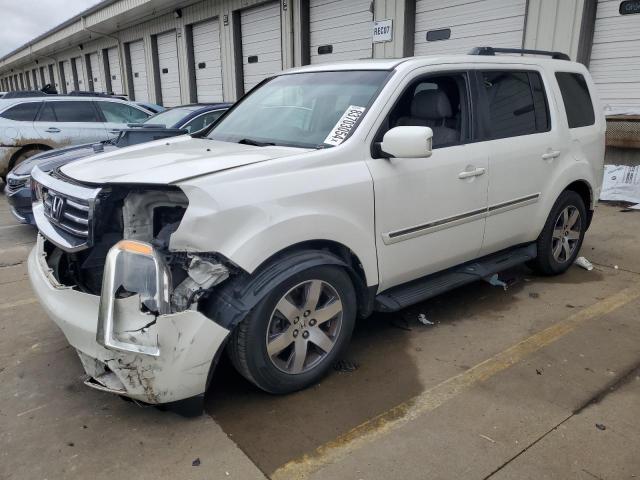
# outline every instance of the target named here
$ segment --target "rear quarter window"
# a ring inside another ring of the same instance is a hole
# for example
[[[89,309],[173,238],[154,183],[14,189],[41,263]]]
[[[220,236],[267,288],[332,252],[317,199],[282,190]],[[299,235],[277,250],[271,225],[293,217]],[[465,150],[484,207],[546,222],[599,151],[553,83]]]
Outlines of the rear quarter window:
[[[576,128],[595,124],[595,115],[593,105],[585,78],[580,73],[560,72],[556,72],[555,76],[560,89],[567,117],[569,128]]]
[[[13,106],[4,111],[0,116],[7,119],[17,121],[27,121],[31,122],[34,121],[40,107],[41,102],[29,102]]]

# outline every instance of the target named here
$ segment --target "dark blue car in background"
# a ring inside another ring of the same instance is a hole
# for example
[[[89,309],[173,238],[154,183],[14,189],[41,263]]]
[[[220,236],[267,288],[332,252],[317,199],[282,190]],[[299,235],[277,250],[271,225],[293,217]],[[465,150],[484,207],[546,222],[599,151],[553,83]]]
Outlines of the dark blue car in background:
[[[31,157],[19,164],[7,175],[5,191],[12,213],[16,219],[22,223],[35,224],[31,208],[30,174],[36,164],[42,171],[50,171],[68,163],[88,156],[146,142],[184,134],[196,134],[206,129],[214,123],[231,107],[231,103],[213,103],[180,106],[166,110],[150,117],[140,124],[131,124],[114,139],[101,142],[67,147],[47,151]]]

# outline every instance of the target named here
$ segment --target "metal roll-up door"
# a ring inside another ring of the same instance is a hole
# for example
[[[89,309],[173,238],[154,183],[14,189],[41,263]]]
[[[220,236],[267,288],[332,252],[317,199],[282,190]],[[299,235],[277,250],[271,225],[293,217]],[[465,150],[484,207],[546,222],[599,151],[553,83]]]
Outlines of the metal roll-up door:
[[[100,65],[99,58],[97,52],[89,54],[89,62],[91,70],[91,82],[93,86],[93,92],[102,92],[104,89],[104,85],[102,81],[102,78],[99,63]]]
[[[198,102],[214,102],[223,100],[223,85],[221,63],[220,30],[218,18],[197,24],[192,27],[195,78],[196,88],[196,96]]]
[[[109,72],[111,87],[111,92],[117,94],[121,94],[125,92],[122,86],[121,67],[119,53],[117,47],[112,47],[107,50],[107,56],[109,68]]]
[[[372,57],[372,25],[373,17],[370,0],[311,0],[309,6],[309,30],[310,60],[311,64],[335,61],[363,59]]]
[[[158,64],[162,102],[162,106],[169,107],[181,104],[180,85],[180,81],[176,33],[175,30],[157,36],[157,44]]]
[[[484,46],[522,48],[526,13],[526,0],[486,0],[474,1],[444,0],[417,0],[415,22],[414,55],[452,54],[465,54],[475,46]]]
[[[70,92],[74,90],[74,85],[71,64],[69,60],[65,60],[63,63],[64,86],[66,87],[66,92]]]
[[[640,13],[621,14],[626,5],[632,8],[633,4],[622,5],[620,1],[606,1],[600,0],[597,5],[593,43],[589,65],[589,69],[597,88],[606,115],[627,114],[640,115]]]
[[[145,55],[145,50],[143,41],[139,41],[131,42],[129,48],[133,89],[133,95],[136,101],[149,101]]]
[[[241,11],[242,59],[243,63],[244,89],[246,93],[264,78],[282,70],[281,24],[280,15],[280,5],[278,1]]]
[[[77,57],[73,59],[73,61],[75,66],[77,78],[78,86],[78,90],[83,91],[87,91],[89,90],[86,72],[85,71],[85,66],[83,60],[82,62],[82,57]]]

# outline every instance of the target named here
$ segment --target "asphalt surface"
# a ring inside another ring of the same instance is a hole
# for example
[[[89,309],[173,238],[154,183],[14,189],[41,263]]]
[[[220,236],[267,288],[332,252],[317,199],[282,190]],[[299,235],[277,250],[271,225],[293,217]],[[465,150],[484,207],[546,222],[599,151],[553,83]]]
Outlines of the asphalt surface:
[[[206,398],[206,414],[190,419],[151,407],[144,407],[84,387],[79,360],[55,325],[43,314],[30,289],[24,262],[36,235],[32,227],[17,225],[10,216],[4,197],[0,199],[0,479],[115,478],[220,478],[423,479],[545,479],[620,479],[640,477],[640,212],[622,212],[620,207],[600,205],[582,251],[597,267],[591,272],[575,267],[562,277],[540,278],[523,266],[502,275],[511,284],[507,291],[480,282],[392,315],[378,315],[358,323],[351,347],[340,364],[318,385],[293,395],[277,397],[260,392],[237,375],[225,361],[220,365]],[[417,320],[421,314],[427,319],[426,325]]]

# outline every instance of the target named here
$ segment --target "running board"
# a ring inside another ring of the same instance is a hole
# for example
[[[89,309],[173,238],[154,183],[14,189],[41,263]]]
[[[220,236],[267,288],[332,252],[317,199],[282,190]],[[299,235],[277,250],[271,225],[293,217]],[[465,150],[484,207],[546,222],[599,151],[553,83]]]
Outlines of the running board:
[[[478,280],[485,279],[499,272],[534,259],[537,255],[537,248],[535,242],[527,245],[506,250],[436,273],[427,276],[392,288],[377,295],[375,299],[374,310],[384,312],[393,312],[422,301],[429,299],[447,291]]]

